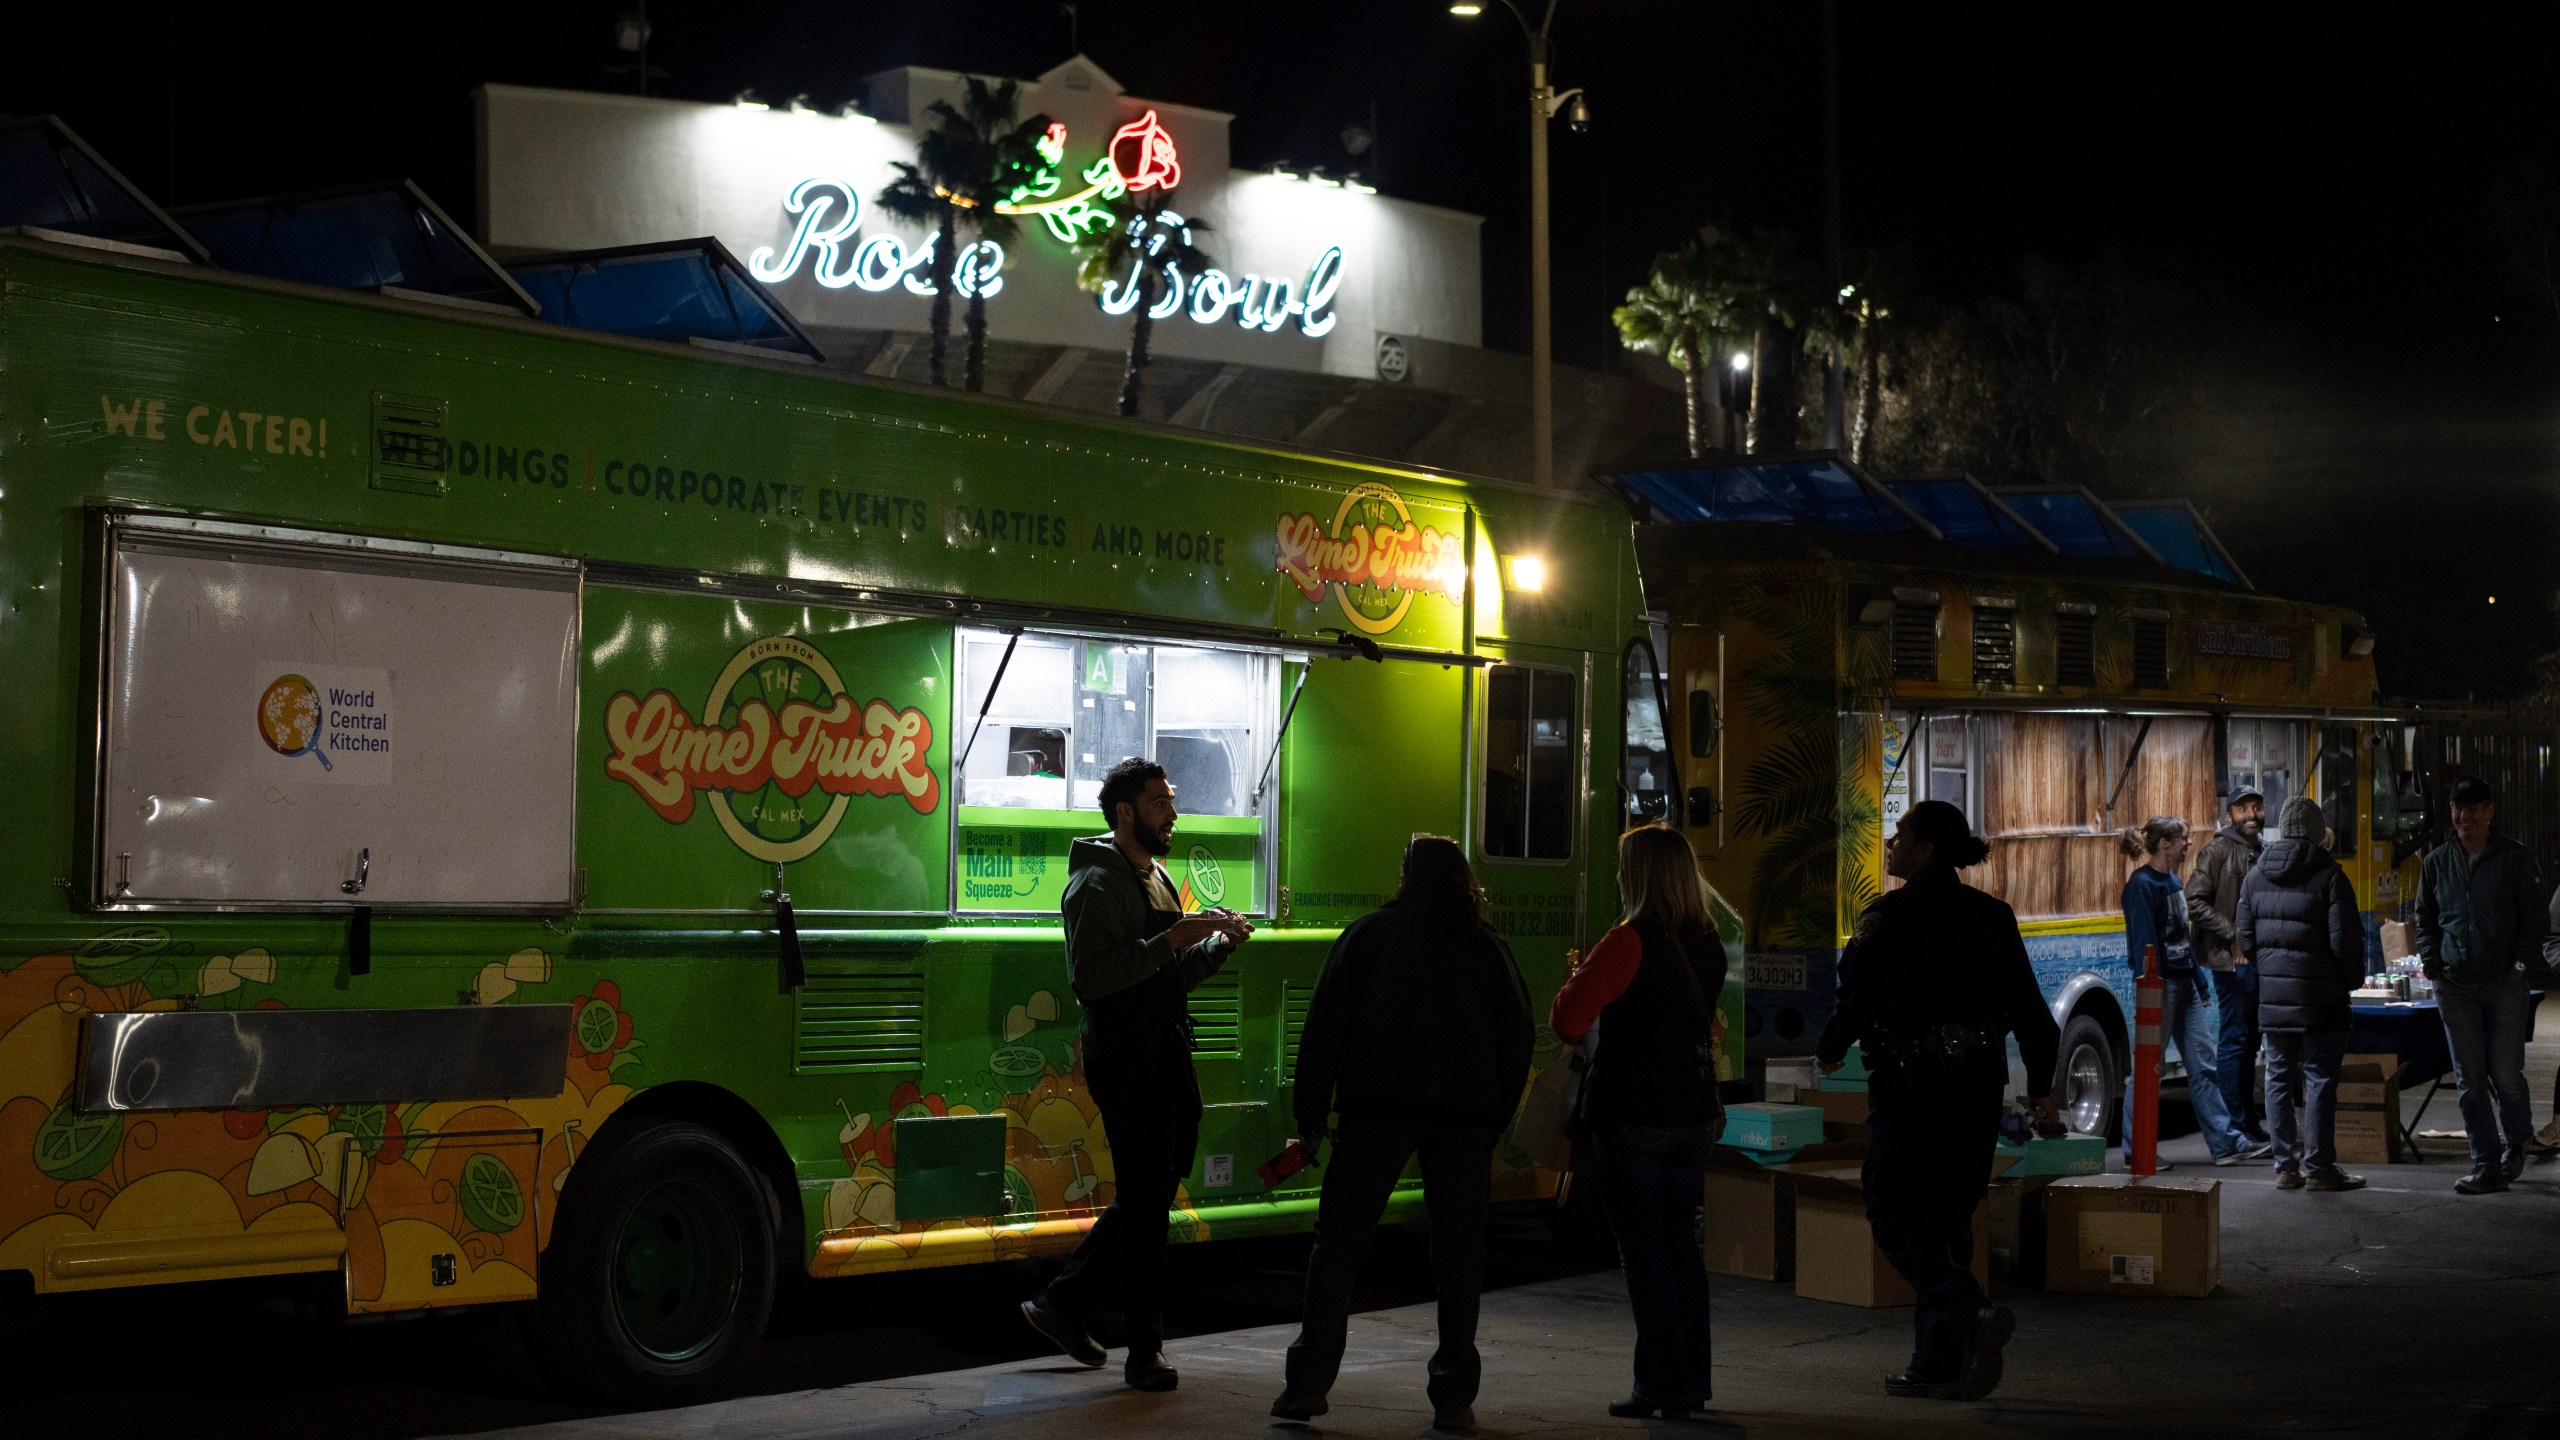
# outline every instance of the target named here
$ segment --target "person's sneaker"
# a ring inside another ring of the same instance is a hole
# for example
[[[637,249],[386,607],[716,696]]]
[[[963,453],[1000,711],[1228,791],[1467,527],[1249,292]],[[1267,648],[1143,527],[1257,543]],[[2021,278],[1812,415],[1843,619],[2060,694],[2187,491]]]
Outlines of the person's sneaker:
[[[1884,1387],[1888,1394],[1897,1398],[1954,1398],[1957,1388],[1955,1381],[1925,1377],[1915,1370],[1906,1370],[1885,1378]],[[1621,1413],[1613,1406],[1612,1414]]]
[[[2299,1190],[2305,1188],[2307,1182],[2299,1169],[2289,1165],[2279,1169],[2276,1174],[2275,1185],[2278,1190]]]
[[[2502,1192],[2507,1189],[2507,1183],[2501,1170],[2493,1163],[2480,1165],[2464,1178],[2455,1182],[2454,1189],[2464,1195],[2478,1195]]]
[[[2155,1173],[2167,1173],[2175,1168],[2174,1162],[2164,1156],[2155,1156]],[[2133,1163],[2131,1155],[2128,1151],[2124,1157],[2125,1173],[2133,1173]]]
[[[1146,1355],[1133,1355],[1128,1359],[1124,1372],[1125,1381],[1131,1387],[1139,1390],[1158,1393],[1174,1391],[1178,1385],[1178,1373],[1167,1361],[1160,1350]]]
[[[2297,1186],[2318,1192],[2341,1192],[2363,1188],[2366,1183],[2364,1177],[2350,1174],[2333,1165],[2296,1180]]]
[[[2533,1140],[2534,1149],[2546,1152],[2560,1150],[2560,1112],[2555,1112],[2555,1118],[2534,1133]]]
[[[1309,1423],[1328,1412],[1329,1406],[1326,1396],[1319,1394],[1304,1394],[1294,1389],[1285,1390],[1271,1405],[1269,1413],[1275,1419],[1299,1423]]]
[[[1020,1310],[1027,1323],[1068,1357],[1089,1368],[1099,1368],[1107,1362],[1107,1352],[1091,1336],[1081,1323],[1062,1314],[1036,1297],[1021,1304]]]
[[[2503,1150],[2501,1161],[2501,1172],[2504,1179],[2511,1184],[2522,1178],[2526,1165],[2526,1151],[2522,1145],[2509,1145]]]

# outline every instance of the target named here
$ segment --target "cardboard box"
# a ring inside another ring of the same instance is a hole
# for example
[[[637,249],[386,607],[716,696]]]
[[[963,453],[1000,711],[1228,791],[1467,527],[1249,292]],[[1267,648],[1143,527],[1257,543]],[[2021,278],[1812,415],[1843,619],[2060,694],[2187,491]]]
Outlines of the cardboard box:
[[[1863,1091],[1836,1091],[1827,1089],[1798,1095],[1802,1103],[1819,1109],[1827,1122],[1864,1128],[1869,1118],[1869,1095]]]
[[[2027,1175],[2013,1172],[1992,1181],[1985,1203],[1985,1223],[1988,1239],[1988,1271],[1994,1279],[2038,1289],[2044,1285],[2046,1228],[2043,1191],[2062,1177],[2051,1175]]]
[[[1719,1143],[1725,1146],[1762,1151],[1792,1150],[1823,1141],[1824,1112],[1817,1106],[1763,1102],[1749,1102],[1725,1107],[1726,1127]]]
[[[1747,1152],[1720,1148],[1711,1158],[1705,1180],[1705,1263],[1710,1273],[1765,1280],[1787,1280],[1794,1274],[1794,1177],[1775,1167],[1754,1163]]]
[[[2055,1291],[2179,1297],[2208,1296],[2220,1280],[2219,1180],[2182,1175],[2147,1177],[2111,1174],[2060,1178],[2042,1190],[2046,1221],[2045,1288]]]
[[[2342,1163],[2391,1164],[2401,1161],[2399,1073],[2402,1067],[2398,1056],[2390,1054],[2352,1054],[2345,1056],[2336,1084],[2337,1104],[2334,1133],[2338,1158]]]
[[[1810,1058],[1790,1058],[1768,1060],[1764,1074],[1764,1099],[1782,1103],[1795,1102],[1800,1094],[1819,1089],[1821,1077],[1817,1062]]]
[[[2070,1135],[2057,1139],[2031,1139],[2022,1146],[2001,1142],[1998,1154],[2015,1157],[2016,1162],[2009,1173],[2022,1176],[2055,1176],[2104,1173],[2107,1147],[2102,1137]]]
[[[1916,1304],[1916,1295],[1874,1245],[1857,1167],[1820,1162],[1781,1168],[1794,1178],[1795,1285],[1798,1296],[1870,1308],[1888,1308]],[[1973,1219],[1973,1269],[1976,1279],[1987,1288],[1990,1281],[1986,1207],[1977,1206]]]

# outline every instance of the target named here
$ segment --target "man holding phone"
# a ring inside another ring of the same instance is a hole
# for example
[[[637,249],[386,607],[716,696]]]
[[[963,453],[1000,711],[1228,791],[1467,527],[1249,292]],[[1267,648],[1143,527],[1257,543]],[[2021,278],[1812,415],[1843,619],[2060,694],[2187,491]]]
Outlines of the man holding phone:
[[[1132,756],[1107,771],[1097,798],[1112,833],[1072,841],[1062,909],[1072,986],[1084,1010],[1082,1048],[1086,1080],[1100,1110],[1116,1173],[1113,1199],[1059,1275],[1021,1310],[1031,1326],[1079,1363],[1099,1368],[1108,1356],[1087,1330],[1087,1318],[1116,1288],[1127,1332],[1126,1381],[1139,1390],[1171,1391],[1179,1379],[1161,1351],[1169,1211],[1195,1160],[1202,1106],[1193,1055],[1187,994],[1219,969],[1253,929],[1239,913],[1221,909],[1188,916],[1158,857],[1169,853],[1178,816],[1173,787],[1162,764]]]

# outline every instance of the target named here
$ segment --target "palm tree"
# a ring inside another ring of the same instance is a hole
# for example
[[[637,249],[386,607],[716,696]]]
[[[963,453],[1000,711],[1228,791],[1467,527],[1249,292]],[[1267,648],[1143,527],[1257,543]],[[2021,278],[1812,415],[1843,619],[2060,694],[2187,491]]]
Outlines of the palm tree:
[[[1017,83],[1009,79],[993,86],[976,77],[966,77],[962,107],[938,100],[926,110],[936,123],[921,139],[916,163],[893,162],[897,176],[876,198],[882,209],[894,217],[934,229],[927,275],[933,298],[930,326],[929,377],[934,386],[947,385],[946,353],[954,275],[958,265],[957,229],[965,221],[977,242],[1011,240],[1019,228],[1017,218],[997,212],[995,205],[1034,178],[1042,162],[1035,145],[1050,123],[1045,114],[1017,120]],[[966,388],[983,389],[986,276],[971,285],[967,315]]]
[[[1211,228],[1205,222],[1189,221],[1167,207],[1167,191],[1148,191],[1128,220],[1079,243],[1078,287],[1098,295],[1106,312],[1134,314],[1132,334],[1117,410],[1121,416],[1138,416],[1142,377],[1149,360],[1154,311],[1168,303],[1178,307],[1190,281],[1215,263],[1195,242],[1195,235]]]
[[[1712,248],[1720,269],[1737,292],[1751,336],[1750,391],[1745,422],[1744,450],[1756,453],[1762,443],[1764,411],[1783,401],[1767,378],[1772,355],[1783,346],[1791,362],[1786,368],[1790,377],[1794,374],[1793,358],[1801,339],[1796,328],[1811,310],[1807,269],[1791,237],[1782,231],[1755,230]]]
[[[1656,256],[1645,283],[1626,292],[1626,302],[1611,313],[1625,347],[1638,352],[1661,355],[1683,374],[1686,403],[1688,455],[1696,459],[1706,449],[1702,430],[1706,380],[1726,337],[1737,333],[1737,293],[1720,272],[1702,239]]]

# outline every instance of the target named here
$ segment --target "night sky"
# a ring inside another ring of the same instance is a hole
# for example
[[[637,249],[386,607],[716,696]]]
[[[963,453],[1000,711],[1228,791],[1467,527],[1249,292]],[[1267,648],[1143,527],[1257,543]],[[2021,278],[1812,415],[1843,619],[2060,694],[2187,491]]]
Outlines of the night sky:
[[[2013,286],[2021,258],[2117,256],[2208,295],[2226,341],[2202,410],[2172,437],[2205,478],[2195,498],[2264,590],[2361,606],[2380,629],[2385,689],[2409,697],[2512,694],[2552,635],[2550,600],[2560,579],[2560,322],[2506,280],[2480,220],[2493,177],[2522,162],[2559,168],[2560,92],[2549,83],[2560,12],[2402,9],[2371,25],[2335,9],[2177,15],[2165,7],[1912,6],[1842,0],[1840,18],[1845,232],[1851,242],[1907,245],[1934,289],[1957,301]],[[467,224],[474,218],[469,89],[480,81],[629,89],[609,36],[618,0],[528,0],[393,7],[203,7],[146,1],[13,15],[0,57],[0,111],[60,114],[155,198],[182,204],[410,175]],[[1526,347],[1526,45],[1502,10],[1459,21],[1433,0],[1083,0],[1081,47],[1136,95],[1232,110],[1235,161],[1351,164],[1335,135],[1376,108],[1380,141],[1373,168],[1386,192],[1485,214],[1487,343]],[[1618,364],[1606,311],[1653,255],[1707,222],[1818,234],[1822,88],[1820,6],[1561,0],[1556,81],[1588,88],[1596,122],[1590,135],[1555,134],[1558,358],[1578,366]],[[723,100],[743,86],[834,103],[866,73],[906,62],[1028,77],[1069,53],[1069,21],[1054,0],[921,0],[908,4],[655,0],[660,93]]]

